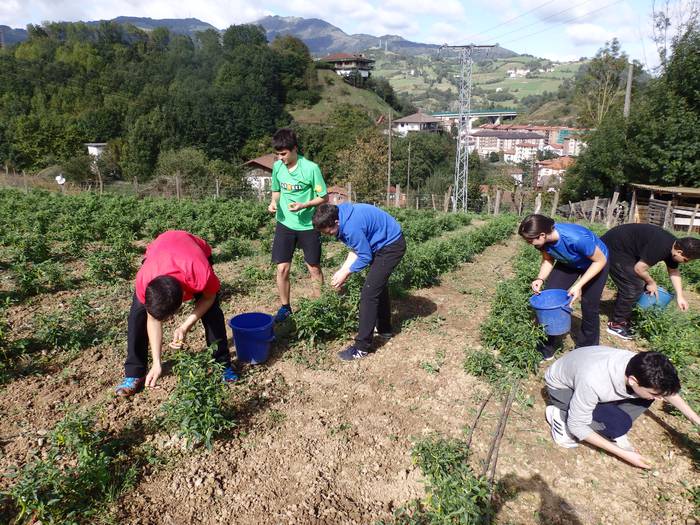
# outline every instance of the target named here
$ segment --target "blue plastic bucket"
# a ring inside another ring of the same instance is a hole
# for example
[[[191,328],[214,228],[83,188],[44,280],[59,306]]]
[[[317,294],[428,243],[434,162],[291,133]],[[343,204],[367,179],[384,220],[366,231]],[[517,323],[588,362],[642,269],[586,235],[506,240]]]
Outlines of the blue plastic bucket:
[[[236,349],[237,360],[252,364],[257,364],[265,362],[269,356],[270,343],[274,340],[273,327],[273,317],[269,314],[257,312],[239,314],[235,316],[227,322],[233,333],[233,338]]]
[[[657,307],[663,309],[668,305],[674,296],[662,287],[658,287],[658,301],[655,295],[644,292],[640,297],[637,303],[641,309],[647,309],[653,307]]]
[[[566,334],[571,330],[571,314],[572,310],[569,306],[571,299],[566,290],[560,289],[547,289],[530,297],[529,301],[535,312],[539,323],[543,325],[546,333],[553,336]]]

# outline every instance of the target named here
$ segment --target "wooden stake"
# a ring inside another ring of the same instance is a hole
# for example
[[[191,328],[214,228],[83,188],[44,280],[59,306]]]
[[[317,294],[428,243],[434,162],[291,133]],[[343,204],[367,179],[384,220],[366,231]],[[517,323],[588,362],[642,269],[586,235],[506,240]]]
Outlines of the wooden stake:
[[[590,221],[592,224],[595,220],[596,214],[597,214],[597,210],[598,196],[595,196],[593,204],[591,214]]]
[[[619,192],[615,191],[607,211],[606,224],[605,222],[607,228],[610,228],[612,224],[613,218],[619,197]]]
[[[672,223],[672,202],[668,200],[664,217],[663,226],[664,230],[670,228],[674,225],[668,223]]]
[[[454,186],[450,185],[444,197],[443,206],[443,211],[448,213],[449,209],[450,200],[451,196],[453,187]]]
[[[220,181],[217,177],[215,180],[215,195],[217,199],[220,197]]]
[[[28,193],[29,189],[28,188],[28,182],[27,175],[25,170],[22,170],[23,177],[23,181],[24,189],[25,193]]]
[[[431,198],[433,210],[436,210],[436,203],[435,194],[431,194]]]
[[[498,215],[500,210],[501,194],[501,190],[497,189],[494,207],[494,215]]]
[[[348,182],[346,187],[348,195],[348,202],[353,202],[352,189],[352,183],[350,182]]]
[[[554,217],[556,214],[559,201],[559,191],[555,191],[554,193],[550,217]]]
[[[395,199],[395,207],[400,207],[401,193],[401,188],[399,184],[398,184],[394,187],[396,188]]]
[[[176,194],[177,200],[180,200],[180,184],[179,171],[175,176],[176,190]]]
[[[535,199],[534,214],[539,214],[541,210],[542,202],[542,194],[538,192]]]
[[[630,223],[635,222],[637,201],[636,188],[633,192],[627,222]]]
[[[690,221],[688,229],[688,232],[692,232],[694,226],[694,222],[698,213],[700,208],[700,204],[696,204],[692,215]]]

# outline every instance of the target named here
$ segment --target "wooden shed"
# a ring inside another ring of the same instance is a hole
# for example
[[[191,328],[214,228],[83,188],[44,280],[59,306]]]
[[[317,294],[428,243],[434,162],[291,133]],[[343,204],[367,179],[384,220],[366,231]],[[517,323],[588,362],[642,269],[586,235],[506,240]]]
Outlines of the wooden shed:
[[[630,222],[643,222],[657,225],[669,229],[684,231],[700,231],[700,188],[678,187],[671,187],[633,183],[629,185],[633,189],[630,207]]]

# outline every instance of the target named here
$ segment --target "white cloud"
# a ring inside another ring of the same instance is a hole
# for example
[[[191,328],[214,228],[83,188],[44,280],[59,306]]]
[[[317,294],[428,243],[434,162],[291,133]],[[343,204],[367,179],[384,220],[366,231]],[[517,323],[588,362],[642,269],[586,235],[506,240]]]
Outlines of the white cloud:
[[[589,45],[601,45],[605,42],[611,40],[615,35],[604,28],[598,25],[587,23],[582,24],[575,24],[567,26],[565,32],[570,38],[574,45],[578,46]]]

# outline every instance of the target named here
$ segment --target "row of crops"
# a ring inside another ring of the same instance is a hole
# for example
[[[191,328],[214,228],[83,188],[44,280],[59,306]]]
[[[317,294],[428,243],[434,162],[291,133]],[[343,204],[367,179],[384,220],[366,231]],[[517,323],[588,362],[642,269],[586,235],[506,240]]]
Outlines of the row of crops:
[[[115,294],[129,294],[137,262],[147,240],[168,228],[187,229],[211,241],[219,261],[235,258],[251,258],[240,274],[252,284],[273,286],[272,273],[251,261],[269,251],[273,221],[259,204],[211,200],[195,202],[86,195],[72,196],[10,191],[0,193],[0,263],[10,277],[2,280],[3,309],[39,303],[47,292],[73,288],[82,292],[67,307],[33,315],[31,337],[18,337],[4,315],[0,316],[0,384],[9,382],[21,374],[33,373],[41,361],[24,358],[40,351],[48,359],[64,363],[88,349],[122,341],[124,335],[101,327],[119,327],[125,314],[109,304]],[[105,506],[133,487],[160,457],[146,439],[160,432],[174,432],[182,438],[183,446],[211,445],[217,436],[226,434],[235,420],[226,386],[219,382],[208,352],[178,354],[174,359],[177,386],[156,417],[131,422],[119,433],[99,431],[104,402],[89,410],[71,411],[48,435],[41,455],[17,470],[9,489],[0,495],[0,517],[25,522],[38,520],[49,523],[79,523],[101,518]],[[409,251],[391,284],[395,293],[437,282],[439,275],[456,267],[490,245],[511,235],[516,221],[504,216],[477,228],[467,229],[473,217],[464,215],[398,213],[409,243]],[[290,343],[296,346],[348,337],[354,330],[362,275],[354,277],[345,295],[326,291],[320,299],[303,301],[295,314],[296,330]],[[70,269],[82,260],[84,275]],[[22,277],[21,268],[35,275]],[[330,327],[335,331],[325,332],[321,327]]]

